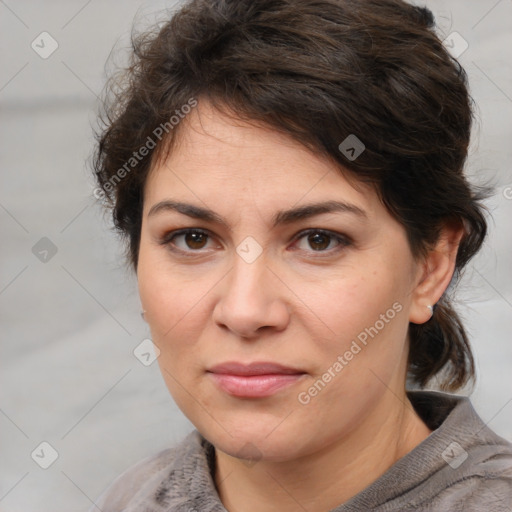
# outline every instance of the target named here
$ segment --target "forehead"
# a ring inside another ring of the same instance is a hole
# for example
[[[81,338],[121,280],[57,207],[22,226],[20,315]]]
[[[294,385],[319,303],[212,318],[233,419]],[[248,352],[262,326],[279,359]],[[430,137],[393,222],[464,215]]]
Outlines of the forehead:
[[[276,209],[301,203],[329,199],[350,201],[368,211],[376,208],[377,195],[369,186],[357,181],[335,163],[319,153],[315,153],[287,135],[264,125],[244,121],[220,112],[207,103],[202,102],[182,122],[169,154],[154,164],[148,177],[145,189],[145,211],[154,203],[170,197],[180,200],[193,200],[211,204],[215,201],[219,208],[230,202],[238,201],[241,207],[244,198],[252,198],[262,207],[272,207]]]

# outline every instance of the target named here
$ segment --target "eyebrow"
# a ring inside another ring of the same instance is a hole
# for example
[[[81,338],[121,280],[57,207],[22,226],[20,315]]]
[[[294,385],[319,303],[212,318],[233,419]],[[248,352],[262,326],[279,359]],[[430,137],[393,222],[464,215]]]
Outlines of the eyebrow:
[[[354,204],[333,200],[323,202],[308,204],[303,206],[286,210],[281,210],[274,215],[272,223],[273,228],[279,225],[291,224],[317,215],[329,213],[348,213],[357,216],[364,220],[368,219],[367,213],[359,207]],[[210,209],[186,203],[169,200],[164,200],[152,206],[148,213],[148,217],[161,212],[170,211],[174,211],[193,218],[209,222],[221,224],[229,229],[228,223],[220,216]]]

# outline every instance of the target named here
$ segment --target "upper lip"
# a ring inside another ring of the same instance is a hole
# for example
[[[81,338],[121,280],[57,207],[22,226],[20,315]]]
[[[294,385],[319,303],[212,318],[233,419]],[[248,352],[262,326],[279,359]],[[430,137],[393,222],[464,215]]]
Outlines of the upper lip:
[[[306,373],[302,370],[291,367],[287,367],[277,363],[269,362],[252,362],[247,364],[236,362],[225,362],[211,367],[208,371],[212,373],[237,375],[244,376],[278,374],[299,374]]]

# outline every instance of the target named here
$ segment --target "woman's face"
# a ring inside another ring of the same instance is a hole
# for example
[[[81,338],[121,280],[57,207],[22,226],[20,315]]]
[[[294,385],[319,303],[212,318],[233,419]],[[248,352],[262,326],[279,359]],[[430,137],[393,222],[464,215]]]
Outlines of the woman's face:
[[[362,185],[354,188],[333,164],[314,154],[287,137],[269,129],[230,120],[202,102],[180,125],[180,140],[166,161],[155,164],[146,183],[138,271],[139,293],[155,345],[160,349],[159,365],[167,385],[178,406],[202,434],[219,449],[233,456],[287,460],[316,452],[354,432],[387,402],[403,398],[407,355],[407,330],[419,268],[412,256],[403,227],[391,217],[374,192]],[[215,370],[215,366],[235,362],[243,366],[267,361],[288,368],[288,373],[255,365],[249,373],[266,373],[267,377],[241,376],[236,368]]]

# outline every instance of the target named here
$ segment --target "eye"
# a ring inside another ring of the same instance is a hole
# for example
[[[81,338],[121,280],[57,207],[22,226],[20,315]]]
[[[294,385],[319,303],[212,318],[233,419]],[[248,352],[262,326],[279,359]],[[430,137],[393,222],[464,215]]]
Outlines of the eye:
[[[207,231],[196,228],[189,228],[167,233],[160,241],[161,244],[167,246],[171,251],[193,255],[210,249],[219,248],[219,244],[214,243],[214,239]],[[329,253],[336,252],[351,244],[350,239],[338,233],[320,229],[310,229],[299,233],[295,239],[294,245],[294,249],[310,252],[323,253]]]
[[[198,229],[185,229],[173,232],[166,235],[161,241],[162,244],[168,246],[172,250],[177,250],[183,252],[198,252],[204,249],[210,249],[213,242],[211,236],[206,231]]]
[[[343,249],[351,243],[347,237],[333,232],[319,229],[311,229],[304,232],[300,233],[296,239],[296,243],[297,249],[305,251],[324,252],[330,252]]]

